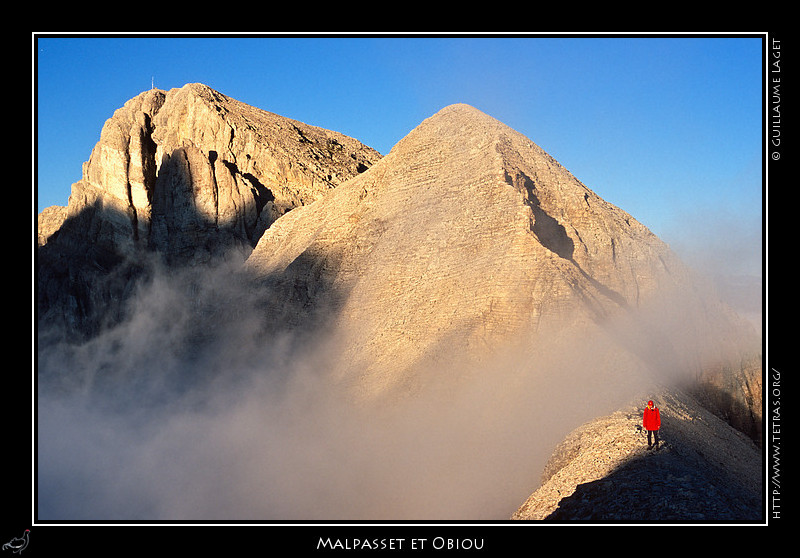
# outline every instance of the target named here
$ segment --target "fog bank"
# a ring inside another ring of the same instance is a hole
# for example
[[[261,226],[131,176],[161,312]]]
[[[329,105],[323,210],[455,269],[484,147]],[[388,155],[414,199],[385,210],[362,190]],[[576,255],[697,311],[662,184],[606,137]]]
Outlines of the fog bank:
[[[379,405],[359,404],[328,373],[339,358],[336,333],[324,319],[310,330],[277,331],[248,280],[224,265],[205,274],[158,273],[140,288],[125,321],[82,346],[40,347],[37,413],[37,506],[40,520],[291,520],[506,520],[537,486],[547,457],[568,432],[585,421],[605,413],[674,372],[678,380],[684,365],[682,344],[696,342],[685,335],[685,315],[675,311],[675,321],[665,320],[660,308],[613,323],[584,337],[539,332],[535,344],[526,336],[478,363],[445,354],[449,367],[421,372],[432,379],[421,393]],[[615,347],[630,349],[622,357]]]

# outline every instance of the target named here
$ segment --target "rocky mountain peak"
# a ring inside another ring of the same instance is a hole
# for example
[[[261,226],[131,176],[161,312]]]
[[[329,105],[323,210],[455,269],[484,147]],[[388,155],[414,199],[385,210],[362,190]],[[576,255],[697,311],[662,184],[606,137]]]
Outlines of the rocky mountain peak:
[[[146,256],[154,255],[169,265],[197,265],[235,254],[244,259],[267,228],[284,213],[315,200],[350,177],[360,174],[380,158],[380,154],[349,137],[251,107],[198,83],[167,91],[154,89],[140,93],[115,112],[104,124],[99,139],[83,169],[81,180],[73,185],[66,211],[46,210],[47,216],[63,215],[61,224],[48,219],[40,235],[38,256],[39,310],[56,323],[68,315],[71,330],[83,321],[90,330],[99,316],[90,316],[111,301],[126,298],[112,291],[126,292]],[[108,284],[108,275],[114,270],[121,271],[119,280]]]
[[[127,102],[105,123],[98,143],[84,167],[82,180],[73,185],[69,214],[74,217],[88,207],[100,204],[106,211],[106,219],[120,222],[115,241],[122,246],[141,240],[162,251],[166,249],[163,227],[172,227],[171,243],[181,231],[180,220],[193,221],[197,227],[225,229],[244,243],[255,244],[260,233],[278,216],[295,207],[312,202],[329,189],[372,165],[381,155],[351,138],[260,110],[230,98],[202,84],[188,84],[181,88],[165,91],[154,89],[141,93]],[[179,197],[180,190],[187,190],[183,198]]]
[[[669,346],[674,323],[694,323],[684,312],[689,307],[716,315],[717,309],[687,301],[683,307],[664,303],[664,293],[689,292],[690,275],[669,247],[628,214],[600,198],[528,138],[471,106],[459,104],[443,108],[411,131],[378,163],[313,204],[280,219],[261,239],[246,263],[252,274],[269,277],[282,287],[281,308],[269,310],[296,316],[293,304],[307,310],[320,301],[337,301],[333,314],[345,335],[341,374],[367,395],[414,389],[430,375],[419,370],[438,369],[455,357],[493,354],[511,338],[541,339],[543,332],[566,340],[595,329],[604,330],[611,320],[623,320],[631,331],[663,327],[664,346]],[[646,351],[630,333],[610,343],[624,343],[623,353],[640,355]],[[643,313],[657,311],[665,311],[662,324],[644,322]],[[678,357],[663,355],[664,366],[670,367]]]

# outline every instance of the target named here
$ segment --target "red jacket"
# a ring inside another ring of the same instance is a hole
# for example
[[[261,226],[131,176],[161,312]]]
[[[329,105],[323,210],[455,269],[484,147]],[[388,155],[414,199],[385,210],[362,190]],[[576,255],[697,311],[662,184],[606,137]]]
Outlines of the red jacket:
[[[661,423],[659,408],[653,405],[652,401],[650,401],[644,411],[643,416],[643,426],[645,429],[650,431],[659,430]]]

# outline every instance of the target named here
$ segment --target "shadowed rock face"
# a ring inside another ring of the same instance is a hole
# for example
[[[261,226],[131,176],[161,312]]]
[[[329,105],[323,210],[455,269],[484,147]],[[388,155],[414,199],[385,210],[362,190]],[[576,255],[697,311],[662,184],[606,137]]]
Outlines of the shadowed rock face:
[[[67,209],[44,211],[46,228],[40,232],[37,275],[40,286],[38,305],[43,324],[62,321],[69,332],[92,332],[121,311],[113,306],[132,288],[131,281],[141,273],[149,253],[171,266],[208,264],[222,257],[246,257],[266,228],[287,211],[311,202],[380,159],[379,153],[342,134],[317,128],[248,106],[200,84],[189,84],[179,89],[146,91],[126,103],[105,123],[99,140],[83,170],[82,179],[73,185]],[[117,281],[108,281],[108,275],[117,271]]]

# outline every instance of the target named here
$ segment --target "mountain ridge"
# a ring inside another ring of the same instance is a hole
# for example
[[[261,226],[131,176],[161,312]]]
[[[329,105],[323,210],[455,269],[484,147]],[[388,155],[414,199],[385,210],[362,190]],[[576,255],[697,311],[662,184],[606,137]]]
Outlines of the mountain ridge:
[[[569,433],[554,450],[544,469],[540,485],[510,518],[516,520],[565,522],[572,521],[640,523],[644,522],[729,521],[751,522],[761,519],[763,510],[763,495],[761,454],[753,441],[705,409],[687,394],[668,388],[662,388],[655,394],[642,394],[610,414],[592,419]],[[642,425],[642,408],[648,397],[653,398],[663,414],[659,449],[649,449]]]

